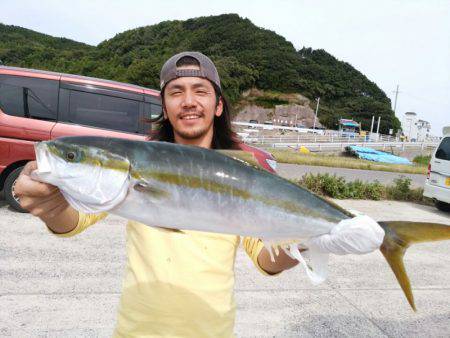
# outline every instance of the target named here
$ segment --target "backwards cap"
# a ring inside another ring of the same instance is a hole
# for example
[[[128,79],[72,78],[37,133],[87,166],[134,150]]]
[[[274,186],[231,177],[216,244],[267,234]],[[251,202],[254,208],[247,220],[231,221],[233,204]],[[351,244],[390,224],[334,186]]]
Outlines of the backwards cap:
[[[162,92],[167,83],[177,78],[182,77],[199,77],[204,78],[209,80],[213,83],[221,90],[220,80],[219,75],[216,68],[214,64],[208,57],[203,54],[199,52],[183,52],[173,56],[166,61],[161,70],[160,77],[160,87]],[[193,58],[198,61],[199,65],[199,69],[177,69],[177,62],[182,58],[187,56]]]

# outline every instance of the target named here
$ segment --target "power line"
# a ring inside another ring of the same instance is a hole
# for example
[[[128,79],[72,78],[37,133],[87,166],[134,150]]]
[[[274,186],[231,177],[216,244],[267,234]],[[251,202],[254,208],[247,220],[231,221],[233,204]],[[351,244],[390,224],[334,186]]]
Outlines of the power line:
[[[421,97],[405,92],[402,92],[406,95],[416,100],[422,101],[433,104],[441,105],[442,103],[443,102],[439,102],[425,98]]]

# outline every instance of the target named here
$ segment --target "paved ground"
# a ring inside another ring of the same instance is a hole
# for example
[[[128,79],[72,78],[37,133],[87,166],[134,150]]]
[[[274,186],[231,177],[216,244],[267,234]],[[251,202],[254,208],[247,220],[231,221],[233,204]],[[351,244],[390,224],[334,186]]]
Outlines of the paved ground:
[[[396,178],[403,177],[411,178],[411,187],[417,188],[422,186],[423,188],[426,177],[425,175],[417,174],[409,174],[389,172],[382,171],[366,170],[355,169],[339,168],[319,166],[301,165],[281,163],[277,163],[277,171],[279,175],[289,179],[299,179],[306,173],[318,174],[318,173],[322,174],[326,173],[335,174],[344,177],[347,181],[362,180],[360,181],[372,182],[376,180],[383,184],[391,184]]]
[[[237,337],[335,337],[340,336],[363,337],[448,337],[450,329],[450,241],[417,245],[410,249],[406,257],[406,264],[412,283],[419,311],[415,313],[410,310],[390,270],[379,252],[363,256],[332,257],[330,264],[330,276],[327,282],[317,287],[311,285],[299,267],[274,278],[264,277],[257,272],[243,251],[239,250],[236,262],[236,300],[238,305],[236,331]],[[13,212],[0,199],[0,336],[25,337],[109,337],[113,329],[125,259],[124,219],[110,217],[78,236],[70,239],[60,239],[49,234],[38,220],[29,215]],[[378,219],[402,219],[435,221],[450,224],[450,215],[438,211],[433,208],[401,202],[339,201],[344,207],[361,210]]]

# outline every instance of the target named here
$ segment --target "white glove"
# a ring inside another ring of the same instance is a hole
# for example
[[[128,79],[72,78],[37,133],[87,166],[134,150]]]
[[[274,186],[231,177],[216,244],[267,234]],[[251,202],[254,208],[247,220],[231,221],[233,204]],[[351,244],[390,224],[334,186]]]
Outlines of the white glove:
[[[322,253],[332,253],[337,255],[352,254],[365,254],[380,248],[385,235],[384,231],[377,222],[368,216],[364,215],[359,215],[350,219],[345,219],[338,223],[335,227],[331,229],[330,233],[309,239],[305,244],[311,251],[318,251]]]

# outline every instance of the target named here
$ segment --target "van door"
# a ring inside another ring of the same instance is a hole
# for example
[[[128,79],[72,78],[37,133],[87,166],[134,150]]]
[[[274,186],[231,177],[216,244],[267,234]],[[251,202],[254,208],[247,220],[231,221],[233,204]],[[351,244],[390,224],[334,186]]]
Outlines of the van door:
[[[50,139],[50,133],[56,122],[57,115],[58,95],[59,82],[55,75],[55,79],[46,79],[18,76],[0,74],[0,137],[34,141],[46,140]]]
[[[430,162],[431,168],[429,183],[432,185],[434,185],[450,189],[450,136],[448,136],[443,138]]]

